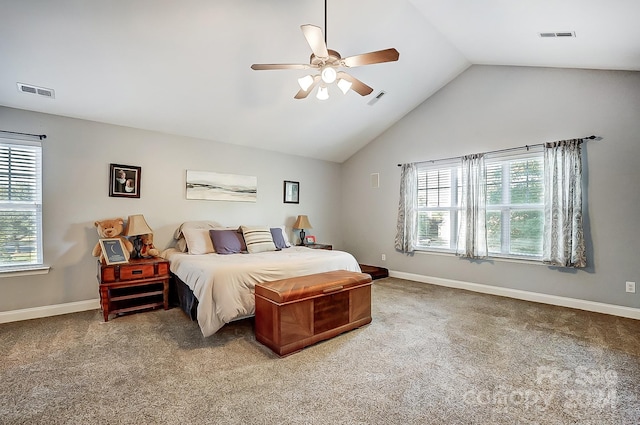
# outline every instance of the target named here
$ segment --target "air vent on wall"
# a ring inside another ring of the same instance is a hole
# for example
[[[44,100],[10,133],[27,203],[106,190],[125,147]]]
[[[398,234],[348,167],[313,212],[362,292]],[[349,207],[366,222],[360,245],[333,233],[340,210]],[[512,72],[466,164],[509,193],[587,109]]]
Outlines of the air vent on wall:
[[[539,36],[543,38],[555,38],[572,37],[576,37],[575,32],[541,32],[540,31]]]
[[[17,83],[17,85],[19,92],[33,94],[38,95],[49,98],[55,98],[55,93],[53,89],[24,84],[22,83]]]
[[[379,100],[386,94],[384,91],[382,91],[377,94],[379,95],[377,95],[366,104],[370,105],[373,105]]]

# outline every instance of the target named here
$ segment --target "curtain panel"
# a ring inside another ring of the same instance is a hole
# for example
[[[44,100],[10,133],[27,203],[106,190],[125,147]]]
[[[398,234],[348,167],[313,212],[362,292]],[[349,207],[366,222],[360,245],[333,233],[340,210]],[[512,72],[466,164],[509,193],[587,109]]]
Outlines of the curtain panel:
[[[400,196],[398,209],[397,230],[395,241],[395,248],[404,253],[413,253],[415,250],[415,240],[417,221],[417,167],[413,164],[403,164],[401,170],[401,175]]]
[[[582,176],[581,147],[582,139],[574,139],[544,144],[544,183],[545,187],[544,206],[543,262],[555,266],[580,268],[587,267],[583,227],[582,204]]]
[[[462,179],[461,183],[462,195],[460,202],[460,219],[456,255],[466,258],[477,259],[486,258],[488,254],[486,224],[486,170],[484,154],[475,154],[462,157]]]

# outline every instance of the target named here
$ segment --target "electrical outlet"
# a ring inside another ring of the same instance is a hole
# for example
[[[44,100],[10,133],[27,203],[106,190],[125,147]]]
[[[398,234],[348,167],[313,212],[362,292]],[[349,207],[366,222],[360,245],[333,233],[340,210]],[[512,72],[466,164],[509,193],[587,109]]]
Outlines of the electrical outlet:
[[[626,281],[626,292],[629,293],[635,293],[636,291],[636,289],[635,282]]]
[[[386,261],[386,255],[384,254],[381,255],[381,260],[384,261]]]

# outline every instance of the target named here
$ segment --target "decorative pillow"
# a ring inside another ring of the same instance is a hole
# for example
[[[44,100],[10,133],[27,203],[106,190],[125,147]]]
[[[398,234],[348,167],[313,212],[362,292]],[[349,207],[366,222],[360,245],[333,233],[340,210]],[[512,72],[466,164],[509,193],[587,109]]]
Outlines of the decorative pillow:
[[[242,231],[247,248],[249,253],[255,253],[269,251],[275,251],[276,249],[269,227],[255,227],[241,226]]]
[[[218,254],[233,254],[248,251],[243,237],[241,233],[239,233],[237,229],[233,230],[228,229],[220,230],[213,229],[209,231],[210,237],[213,243],[215,252]]]
[[[270,232],[272,236],[274,244],[278,250],[288,248],[286,241],[284,238],[283,232],[281,228],[277,227],[278,228],[270,228]]]
[[[285,226],[279,226],[271,229],[271,230],[276,229],[280,229],[285,243],[286,247],[290,247],[292,246],[289,240],[286,230]]]
[[[189,254],[199,255],[213,253],[214,249],[212,241],[208,229],[203,229],[189,228],[187,229],[182,229],[182,233],[186,241]]]

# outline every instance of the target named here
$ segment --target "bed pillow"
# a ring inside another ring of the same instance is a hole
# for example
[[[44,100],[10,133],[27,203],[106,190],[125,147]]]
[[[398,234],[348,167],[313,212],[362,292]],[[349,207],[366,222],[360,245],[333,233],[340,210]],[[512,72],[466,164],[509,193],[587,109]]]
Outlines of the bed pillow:
[[[247,248],[242,234],[236,229],[232,230],[228,229],[219,230],[213,229],[209,231],[210,237],[213,243],[214,249],[217,254],[230,254],[241,253],[247,251]]]
[[[216,228],[221,226],[220,224],[214,221],[186,221],[181,224],[174,232],[174,239],[178,240],[183,237],[183,230],[188,229],[209,229]]]
[[[208,229],[187,228],[189,229],[182,229],[182,233],[184,236],[189,254],[198,255],[209,254],[214,252],[213,244]]]
[[[276,249],[269,227],[257,227],[241,226],[242,231],[247,248],[249,253],[256,253],[270,251],[275,251]]]
[[[270,232],[272,236],[275,245],[278,250],[287,248],[289,247],[286,242],[283,232],[282,228],[278,227],[276,228],[270,228]]]
[[[185,229],[209,229],[214,228],[220,226],[217,222],[211,221],[188,221],[182,223],[174,233],[174,238],[176,241],[175,247],[179,250],[183,252],[187,252],[188,250],[187,242],[186,242],[183,231]]]

